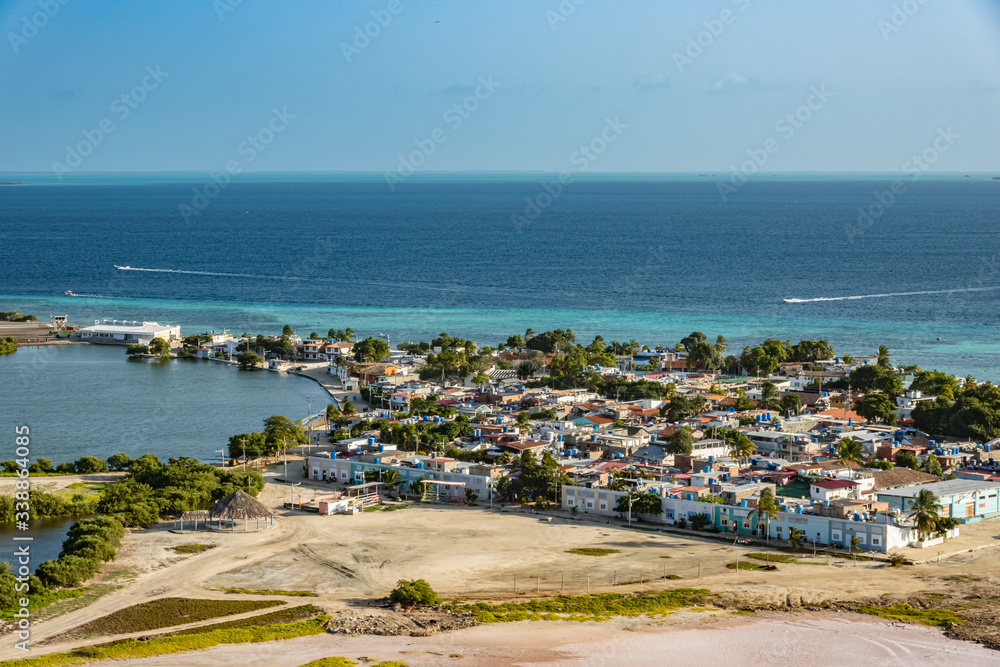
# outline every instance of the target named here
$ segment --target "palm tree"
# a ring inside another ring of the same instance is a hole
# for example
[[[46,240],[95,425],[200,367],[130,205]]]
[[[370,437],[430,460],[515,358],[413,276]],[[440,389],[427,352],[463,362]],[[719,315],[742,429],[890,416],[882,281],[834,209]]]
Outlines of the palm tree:
[[[714,346],[713,345],[714,349],[720,356],[725,354],[727,347],[727,341],[723,336],[719,335]]]
[[[398,471],[392,468],[389,468],[381,470],[381,482],[386,485],[390,489],[394,489],[399,485],[401,481],[399,477]]]
[[[761,386],[761,400],[758,404],[758,407],[764,409],[773,409],[778,405],[777,398],[778,392],[776,386],[772,383],[766,380]]]
[[[801,545],[805,537],[804,531],[793,527],[789,531],[789,540],[793,555],[794,555],[797,547]]]
[[[739,432],[732,440],[729,445],[729,449],[730,455],[739,460],[742,465],[746,465],[750,457],[756,452],[756,446],[745,434]]]
[[[845,466],[850,466],[850,463],[856,463],[862,466],[865,464],[865,453],[861,443],[851,438],[844,437],[836,444],[836,450],[840,460]]]
[[[940,517],[941,505],[937,497],[929,489],[921,489],[917,496],[908,502],[909,516],[913,521],[919,537],[931,534],[935,531]]]
[[[877,351],[877,365],[882,368],[886,368],[890,367],[892,354],[890,350],[884,345],[880,345]]]
[[[789,418],[793,414],[797,415],[801,409],[801,401],[797,395],[792,393],[787,393],[780,399],[780,404],[782,409]]]
[[[860,551],[860,544],[859,540],[856,536],[852,536],[850,542],[850,551],[852,555],[852,559],[856,562],[857,556],[857,551]]]
[[[758,500],[756,510],[759,518],[765,520],[765,533],[766,541],[769,545],[769,522],[778,513],[779,507],[773,492],[770,488],[765,488],[761,493]]]

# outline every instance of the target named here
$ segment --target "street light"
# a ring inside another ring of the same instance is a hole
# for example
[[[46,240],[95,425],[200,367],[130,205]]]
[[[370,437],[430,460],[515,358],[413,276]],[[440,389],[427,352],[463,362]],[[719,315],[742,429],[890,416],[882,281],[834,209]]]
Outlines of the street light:
[[[224,450],[214,450],[214,452],[219,453],[220,453],[220,457],[222,465],[222,468],[225,469],[225,454]]]
[[[303,483],[302,482],[290,484],[290,501],[291,509],[293,510],[295,509],[294,504],[294,495],[293,497],[295,487],[299,486]],[[287,484],[287,478],[286,481]]]

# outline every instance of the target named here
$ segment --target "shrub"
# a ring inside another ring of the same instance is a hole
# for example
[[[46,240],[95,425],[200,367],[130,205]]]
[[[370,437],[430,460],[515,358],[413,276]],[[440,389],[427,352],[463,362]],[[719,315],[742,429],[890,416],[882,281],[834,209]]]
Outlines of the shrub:
[[[66,588],[78,586],[91,577],[98,571],[100,564],[98,560],[75,555],[70,554],[62,556],[56,560],[52,560],[41,563],[36,570],[36,575],[46,586]]]
[[[421,579],[415,580],[399,580],[395,589],[390,593],[389,598],[391,602],[400,604],[405,606],[416,605],[429,605],[436,604],[439,600],[436,593],[425,580]]]
[[[582,548],[575,548],[567,550],[565,552],[577,555],[594,556],[602,556],[619,553],[619,550],[610,548],[603,548],[586,547]]]
[[[899,553],[894,553],[896,554],[891,554],[888,558],[888,564],[893,568],[900,567],[906,565],[912,565],[912,562],[907,559],[904,555]]]

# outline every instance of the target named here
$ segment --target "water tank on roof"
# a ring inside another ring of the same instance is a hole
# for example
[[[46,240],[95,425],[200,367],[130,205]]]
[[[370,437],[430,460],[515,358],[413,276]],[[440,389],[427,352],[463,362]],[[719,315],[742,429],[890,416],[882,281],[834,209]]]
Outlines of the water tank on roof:
[[[620,453],[615,453],[614,456],[614,458],[618,459],[622,458],[622,454]]]
[[[693,493],[687,493],[686,495],[686,499],[690,501],[695,499]]]
[[[503,420],[503,418],[501,417],[497,417],[496,420],[496,424],[502,424]]]
[[[853,422],[853,418],[849,418],[848,421],[848,425],[851,426]]]
[[[854,513],[852,519],[854,521],[861,521],[861,515],[858,513]]]
[[[723,473],[722,476],[722,480],[724,481],[728,481],[729,479],[729,473]]]
[[[592,441],[596,441],[597,440],[597,436],[596,434],[592,434],[590,437],[591,442]]]
[[[503,433],[507,433],[508,432],[508,428],[509,427],[505,426],[503,428]]]
[[[703,467],[703,472],[706,473],[710,472],[710,467],[706,465],[706,466]]]
[[[936,441],[932,440],[929,441],[929,446],[931,447],[935,447],[936,445]]]
[[[417,464],[417,469],[424,469],[424,463],[423,461],[419,461]]]
[[[818,438],[813,437],[811,440],[814,443],[818,443]]]
[[[797,514],[801,514],[803,513],[803,509],[802,506],[797,506],[795,512]]]
[[[558,434],[557,437],[557,441],[559,442],[563,442],[563,436],[562,434]]]
[[[786,504],[781,504],[780,507],[782,511],[787,511],[788,509],[788,505]]]
[[[990,452],[991,450],[991,445],[989,444],[985,444],[984,447],[984,449],[986,452]]]
[[[960,449],[958,448],[953,448],[952,451],[952,455],[957,455],[960,453]]]
[[[383,444],[379,444],[379,449],[377,450],[381,453],[383,453],[385,451],[385,447]]]
[[[710,463],[712,463],[715,461],[715,457],[714,455],[710,455],[708,460],[709,460]]]
[[[823,507],[829,507],[830,505],[830,501],[828,500],[824,500],[822,501]]]
[[[373,446],[375,443],[375,441],[373,437],[369,437],[367,441],[367,443],[369,446]]]
[[[380,457],[374,457],[373,460],[375,464],[379,464],[380,460]]]
[[[740,507],[746,508],[748,505],[748,504],[747,500],[741,500],[739,504]]]
[[[331,459],[337,459],[337,452],[331,452]]]
[[[714,485],[716,481],[715,478],[708,478],[708,484],[710,485]]]
[[[477,438],[481,437],[481,429],[474,429],[473,435]]]

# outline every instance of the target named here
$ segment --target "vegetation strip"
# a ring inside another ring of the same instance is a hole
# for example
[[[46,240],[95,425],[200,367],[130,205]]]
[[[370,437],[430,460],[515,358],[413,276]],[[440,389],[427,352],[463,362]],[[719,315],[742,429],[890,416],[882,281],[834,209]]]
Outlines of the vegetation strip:
[[[589,596],[559,597],[549,600],[538,600],[493,604],[485,602],[471,604],[451,605],[451,610],[457,613],[471,612],[480,623],[516,622],[526,620],[559,620],[582,621],[605,620],[614,616],[636,617],[646,614],[663,614],[689,607],[702,606],[714,596],[706,589],[682,588],[653,594],[635,595],[609,593]]]
[[[67,633],[68,635],[85,636],[95,632],[101,635],[115,635],[152,630],[206,620],[213,618],[245,613],[284,604],[281,600],[219,600],[179,598],[167,597],[131,606],[77,627]]]
[[[277,641],[325,633],[321,617],[310,620],[293,623],[209,631],[195,634],[159,637],[148,640],[122,640],[76,649],[70,652],[49,654],[33,658],[0,662],[0,667],[70,667],[98,661],[136,659],[210,648],[222,644],[239,644]]]
[[[960,625],[964,622],[953,611],[945,609],[917,609],[904,602],[883,607],[868,605],[860,605],[857,610],[862,613],[873,615],[885,619],[916,623],[935,627],[948,628],[954,625]]]
[[[231,594],[243,594],[264,595],[287,596],[310,597],[317,597],[317,593],[311,591],[291,590],[269,589],[250,589],[240,588],[220,587],[215,589]]]

